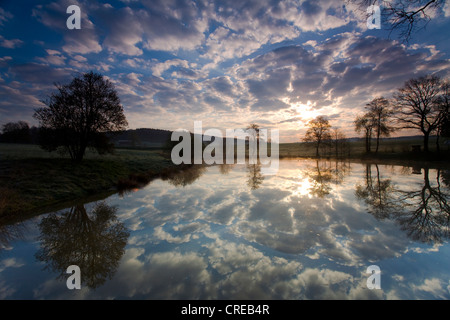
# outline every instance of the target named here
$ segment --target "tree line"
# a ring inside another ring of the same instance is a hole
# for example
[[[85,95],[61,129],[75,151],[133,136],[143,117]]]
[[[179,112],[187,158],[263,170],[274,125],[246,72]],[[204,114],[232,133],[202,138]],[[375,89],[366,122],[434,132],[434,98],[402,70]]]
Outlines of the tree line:
[[[419,131],[423,137],[423,152],[430,152],[429,139],[432,135],[436,136],[436,149],[439,153],[440,137],[450,137],[450,81],[435,75],[428,75],[409,80],[393,94],[393,98],[378,97],[366,104],[364,113],[357,115],[353,122],[355,132],[363,134],[365,143],[365,153],[372,153],[373,142],[375,142],[375,154],[379,151],[381,137],[389,137],[393,132],[408,129]],[[319,152],[321,145],[330,145],[338,141],[342,142],[345,138],[337,128],[333,131],[329,121],[323,116],[319,116],[308,123],[308,128],[303,141],[314,143],[316,150],[316,156],[320,156]],[[340,140],[337,135],[341,134]]]
[[[91,71],[77,76],[68,84],[55,84],[57,90],[50,95],[44,102],[46,107],[35,109],[34,118],[39,121],[39,128],[34,127],[30,128],[28,124],[22,121],[3,124],[0,140],[4,142],[29,143],[37,142],[45,151],[57,151],[63,154],[69,154],[72,160],[81,163],[87,148],[92,148],[100,154],[113,152],[113,145],[109,140],[108,133],[117,132],[125,129],[128,124],[121,103],[114,85],[100,74]]]
[[[113,145],[108,138],[108,133],[122,131],[128,126],[119,97],[112,83],[101,75],[93,72],[88,72],[74,78],[68,85],[56,85],[57,90],[44,102],[47,106],[35,110],[34,116],[39,122],[39,127],[30,127],[25,121],[11,122],[3,125],[0,142],[37,143],[45,150],[69,154],[74,161],[81,161],[87,148],[92,148],[101,154],[113,151]],[[429,139],[432,134],[436,136],[436,147],[438,152],[440,137],[450,137],[450,82],[435,75],[429,75],[410,79],[388,99],[381,97],[376,98],[366,104],[364,113],[357,115],[353,122],[355,131],[363,134],[365,141],[365,152],[372,153],[372,143],[375,142],[375,153],[379,152],[380,138],[389,136],[395,131],[411,129],[421,132],[423,136],[423,150],[429,153]],[[321,155],[319,150],[326,149],[329,155],[334,153],[337,158],[349,155],[348,140],[340,128],[333,128],[326,117],[319,116],[309,122],[307,131],[303,140],[314,144],[317,158]],[[259,141],[259,125],[252,123],[247,129],[253,129]]]

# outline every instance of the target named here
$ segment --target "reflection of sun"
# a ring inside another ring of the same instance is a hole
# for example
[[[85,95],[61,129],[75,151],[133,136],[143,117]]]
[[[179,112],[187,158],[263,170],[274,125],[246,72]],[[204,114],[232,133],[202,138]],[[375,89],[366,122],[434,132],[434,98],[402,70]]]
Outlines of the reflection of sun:
[[[293,195],[298,196],[303,196],[307,195],[310,197],[311,197],[310,192],[311,187],[312,189],[312,184],[310,179],[306,178],[301,178],[303,179],[299,179],[295,184],[296,184],[296,187],[293,192]]]

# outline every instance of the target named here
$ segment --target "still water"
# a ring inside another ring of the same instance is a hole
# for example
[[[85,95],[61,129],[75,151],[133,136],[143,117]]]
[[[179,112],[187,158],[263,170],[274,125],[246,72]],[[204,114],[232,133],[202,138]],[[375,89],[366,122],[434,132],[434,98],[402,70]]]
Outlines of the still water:
[[[0,299],[322,299],[450,299],[450,246],[449,241],[450,205],[450,172],[446,170],[312,160],[282,160],[277,175],[263,176],[258,165],[196,167],[166,180],[155,180],[143,188],[111,196],[102,201],[78,205],[56,212],[45,214],[14,225],[0,227]],[[81,272],[82,290],[69,290],[66,285],[68,265],[79,265]],[[366,270],[370,265],[376,265],[381,269],[380,289],[368,289]]]

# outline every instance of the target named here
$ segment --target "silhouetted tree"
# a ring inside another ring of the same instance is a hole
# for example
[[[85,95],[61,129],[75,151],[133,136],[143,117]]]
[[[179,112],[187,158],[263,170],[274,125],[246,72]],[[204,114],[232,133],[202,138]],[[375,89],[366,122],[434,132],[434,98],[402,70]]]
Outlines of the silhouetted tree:
[[[450,82],[447,78],[447,80],[443,81],[442,88],[442,94],[440,95],[439,102],[440,119],[437,128],[437,133],[436,146],[438,151],[440,150],[439,145],[439,137],[450,137]]]
[[[69,265],[79,265],[82,274],[81,281],[90,288],[95,288],[103,284],[107,279],[111,279],[117,268],[121,257],[124,253],[129,233],[125,226],[116,217],[116,209],[102,202],[96,205],[89,215],[83,205],[78,205],[63,214],[52,214],[42,219],[39,225],[41,233],[39,238],[41,247],[36,254],[37,259],[46,263],[46,268],[60,273],[59,277],[66,277],[66,270]]]
[[[435,242],[439,243],[449,238],[450,234],[450,195],[446,189],[441,187],[441,181],[445,182],[444,177],[441,177],[441,170],[437,169],[435,184],[430,179],[430,170],[427,168],[413,168],[413,174],[419,174],[423,171],[423,182],[417,187],[411,184],[396,185],[389,179],[381,179],[381,172],[376,164],[376,177],[372,173],[372,165],[368,164],[366,167],[365,185],[357,184],[355,192],[357,198],[365,201],[368,206],[368,211],[378,219],[395,219],[411,239],[431,243]]]
[[[394,103],[397,110],[396,115],[397,120],[401,128],[421,130],[424,138],[423,144],[425,153],[429,151],[428,141],[431,133],[437,129],[443,117],[440,101],[442,92],[442,80],[437,76],[426,76],[408,80],[398,91],[394,96]]]
[[[367,109],[370,116],[374,123],[373,124],[376,141],[376,146],[375,153],[377,153],[379,149],[380,136],[389,136],[394,129],[391,125],[389,125],[393,112],[390,106],[390,102],[382,96],[373,100],[366,105],[366,109]]]
[[[375,118],[374,120],[373,114],[367,113],[366,114],[357,116],[357,117],[354,122],[355,127],[355,131],[359,133],[362,131],[364,132],[365,140],[365,145],[366,153],[370,153],[371,151],[371,144],[373,131],[375,124]]]
[[[316,157],[319,157],[319,149],[323,142],[331,140],[331,134],[330,132],[331,126],[326,118],[322,116],[319,116],[312,120],[308,122],[308,129],[303,140],[306,142],[314,142],[316,149]]]
[[[263,182],[264,181],[264,177],[262,173],[261,172],[261,165],[258,160],[258,164],[247,164],[248,177],[247,184],[251,190],[255,190],[258,189]]]
[[[330,193],[332,189],[331,185],[330,185],[333,179],[333,173],[331,167],[324,161],[316,160],[316,166],[309,169],[306,174],[312,181],[312,185],[309,190],[310,194],[319,198],[323,198]]]
[[[100,153],[111,152],[112,148],[105,134],[109,132],[123,130],[128,125],[117,93],[112,83],[101,75],[91,71],[74,78],[69,84],[63,85],[56,84],[57,92],[52,94],[45,103],[47,107],[36,109],[33,117],[40,121],[41,131],[40,144],[46,151],[54,151],[61,147],[64,151],[69,153],[71,158],[76,161],[82,161],[87,147],[92,147]]]
[[[260,127],[258,124],[254,123],[250,123],[246,129],[246,131],[250,134],[249,139],[249,146],[248,144],[249,152],[249,157],[256,158],[258,157],[259,144],[260,136]],[[250,146],[252,142],[250,141],[255,141],[256,143],[256,149],[254,148],[250,148]],[[252,153],[250,156],[250,149]]]
[[[347,0],[348,2],[357,4],[363,12],[368,15],[367,8],[372,5],[380,5],[381,15],[383,19],[383,25],[388,25],[389,32],[398,31],[399,35],[403,42],[408,43],[414,32],[424,28],[434,15],[435,10],[443,9],[446,0]]]
[[[396,200],[404,209],[396,212],[395,218],[412,239],[430,243],[440,243],[450,237],[450,194],[441,189],[441,184],[440,169],[436,169],[436,184],[431,184],[430,179],[429,168],[424,168],[424,180],[422,188],[416,191],[405,191],[399,190],[400,197]]]
[[[376,170],[376,176],[374,177],[372,173],[372,164],[366,164],[365,173],[365,181],[364,185],[360,184],[356,186],[355,194],[358,199],[364,200],[368,207],[368,211],[378,219],[383,219],[389,217],[391,213],[396,211],[397,207],[395,199],[393,195],[394,188],[391,179],[381,179],[380,169],[377,164],[374,165]]]
[[[184,187],[193,183],[198,179],[204,174],[206,170],[206,166],[200,165],[193,165],[183,170],[182,170],[169,173],[167,176],[163,177],[163,181],[167,179],[169,183],[177,187]]]
[[[333,128],[332,131],[332,136],[335,152],[336,159],[337,157],[344,156],[348,151],[348,143],[346,135],[338,128]]]
[[[15,143],[30,143],[31,141],[30,128],[27,122],[21,121],[16,122],[8,122],[2,126],[2,133],[0,141],[4,142]]]

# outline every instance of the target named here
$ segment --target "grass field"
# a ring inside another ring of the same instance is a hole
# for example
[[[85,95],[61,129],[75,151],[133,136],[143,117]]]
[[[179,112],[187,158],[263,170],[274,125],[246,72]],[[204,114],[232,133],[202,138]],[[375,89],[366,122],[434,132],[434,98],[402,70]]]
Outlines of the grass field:
[[[429,143],[429,147],[431,154],[412,152],[412,145],[423,145],[423,140],[420,136],[416,138],[406,139],[382,139],[380,143],[378,154],[374,155],[375,147],[375,141],[372,142],[372,153],[368,155],[366,153],[364,140],[358,140],[349,142],[344,152],[340,156],[347,158],[369,158],[369,157],[382,159],[383,158],[387,159],[391,158],[409,160],[413,159],[420,160],[433,159],[436,155],[436,138],[431,137]],[[315,157],[316,150],[313,144],[303,143],[282,143],[279,147],[280,157]],[[449,153],[449,146],[444,145],[444,139],[441,139],[440,144],[440,157],[446,158]],[[324,157],[334,156],[334,148],[324,147],[321,151],[320,155]]]
[[[95,153],[89,152],[81,163],[74,163],[69,159],[56,153],[47,153],[35,145],[0,144],[0,217],[9,217],[19,214],[37,213],[59,203],[90,197],[98,197],[105,194],[117,192],[117,187],[121,185],[130,186],[140,181],[147,180],[170,168],[174,167],[173,163],[158,150],[135,150],[117,149],[114,155],[99,156]]]

